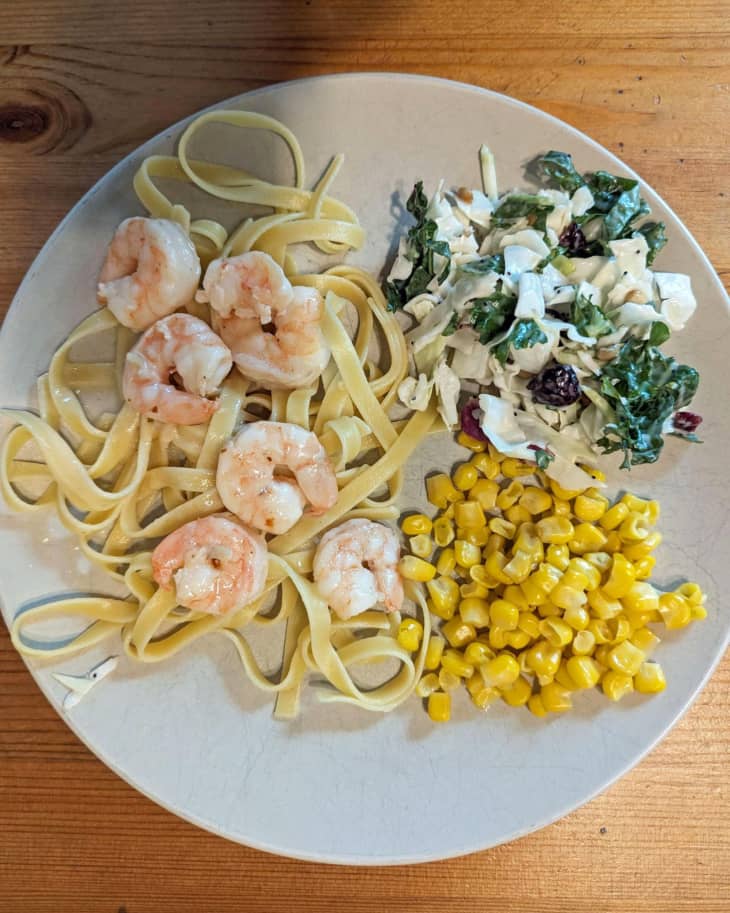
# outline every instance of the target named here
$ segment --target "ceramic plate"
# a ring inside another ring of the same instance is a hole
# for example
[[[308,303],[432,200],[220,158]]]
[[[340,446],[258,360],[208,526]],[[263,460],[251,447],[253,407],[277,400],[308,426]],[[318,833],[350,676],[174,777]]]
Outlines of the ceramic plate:
[[[690,273],[699,307],[687,331],[672,341],[672,351],[698,367],[703,380],[693,408],[704,415],[702,447],[670,439],[660,466],[632,471],[630,488],[661,499],[663,542],[656,577],[661,584],[696,578],[708,592],[708,619],[667,637],[656,652],[668,673],[668,690],[653,699],[635,695],[614,707],[598,694],[580,694],[573,713],[544,720],[498,705],[482,716],[465,699],[457,703],[451,725],[432,726],[416,698],[390,716],[376,717],[350,707],[320,706],[310,696],[295,723],[275,723],[270,700],[245,683],[230,643],[214,636],[163,665],[141,667],[125,662],[72,711],[60,710],[64,689],[51,678],[51,670],[81,673],[120,648],[118,643],[54,664],[29,664],[38,684],[72,729],[102,760],[136,788],[175,813],[222,836],[269,851],[312,860],[364,864],[388,864],[432,860],[491,847],[550,823],[591,798],[636,763],[668,730],[695,697],[724,650],[730,622],[718,601],[730,587],[727,557],[726,460],[730,447],[730,414],[715,393],[725,389],[730,328],[727,297],[710,264],[682,224],[651,189],[641,185],[656,217],[665,219],[670,242],[658,261],[663,268]],[[343,151],[347,160],[334,188],[337,196],[353,205],[368,233],[367,243],[351,260],[379,274],[392,247],[401,204],[419,177],[431,191],[442,176],[454,185],[478,186],[478,146],[486,141],[495,152],[501,188],[524,183],[522,167],[538,153],[552,148],[571,152],[581,171],[601,168],[636,177],[617,158],[569,126],[527,105],[470,86],[429,78],[376,74],[327,77],[274,86],[224,102],[224,107],[253,109],[280,118],[297,134],[305,152],[309,184],[319,176],[334,152]],[[72,327],[95,307],[95,282],[107,241],[122,218],[141,211],[132,190],[132,176],[145,155],[171,152],[184,124],[177,124],[129,156],[94,187],[68,215],[40,253],[15,298],[0,338],[0,404],[10,406],[33,404],[33,382]],[[0,518],[0,595],[7,620],[23,605],[60,593],[102,587],[55,521],[12,516],[3,506]],[[278,179],[290,179],[290,164],[279,141],[251,141],[227,128],[215,128],[196,146],[195,155],[247,166]],[[407,507],[420,495],[424,473],[445,460],[432,447],[409,465]],[[614,492],[630,479],[617,473],[610,480]]]

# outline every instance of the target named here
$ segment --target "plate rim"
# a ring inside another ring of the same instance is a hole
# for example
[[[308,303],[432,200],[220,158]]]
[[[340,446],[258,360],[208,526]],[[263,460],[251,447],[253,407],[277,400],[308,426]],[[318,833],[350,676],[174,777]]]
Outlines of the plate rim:
[[[603,156],[608,157],[620,170],[641,183],[676,221],[703,264],[730,314],[730,297],[713,264],[683,220],[655,189],[613,152],[575,126],[529,103],[489,88],[433,75],[394,71],[349,71],[323,74],[271,83],[215,102],[192,113],[165,127],[127,153],[94,182],[59,221],[35,255],[14,294],[0,329],[0,341],[5,339],[11,319],[15,319],[24,287],[32,280],[34,265],[54,243],[65,227],[94,197],[100,188],[126,167],[134,157],[145,155],[148,147],[170,136],[175,137],[194,119],[207,112],[241,105],[246,99],[259,97],[297,85],[326,81],[398,80],[449,86],[495,100],[500,104],[526,112],[576,136]],[[72,717],[65,713],[43,684],[26,656],[18,653],[42,694],[63,722],[92,754],[136,791],[177,817],[231,842],[282,857],[329,865],[355,865],[365,867],[411,865],[450,859],[485,851],[517,840],[558,821],[592,801],[638,765],[675,727],[693,705],[724,657],[730,643],[730,620],[713,657],[699,682],[660,733],[592,792],[577,802],[568,801],[556,812],[495,842],[465,846],[445,852],[382,857],[350,855],[337,856],[312,853],[275,846],[261,840],[246,839],[226,833],[222,827],[149,792],[137,783],[100,748],[93,746],[80,734]],[[9,613],[0,594],[0,603],[4,619]]]

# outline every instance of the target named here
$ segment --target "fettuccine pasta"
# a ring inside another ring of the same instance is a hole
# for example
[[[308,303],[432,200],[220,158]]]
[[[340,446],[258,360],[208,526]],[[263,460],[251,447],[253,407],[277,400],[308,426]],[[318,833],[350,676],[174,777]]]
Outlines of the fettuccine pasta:
[[[168,425],[140,415],[129,405],[93,416],[81,398],[86,391],[120,392],[124,359],[135,338],[105,307],[91,314],[69,335],[38,382],[39,413],[4,410],[15,424],[0,452],[0,486],[8,504],[18,511],[55,510],[62,524],[76,538],[85,557],[126,589],[127,596],[72,596],[20,611],[11,627],[12,642],[24,655],[62,658],[117,635],[128,657],[147,664],[163,661],[209,634],[225,637],[234,646],[246,678],[255,686],[276,696],[276,715],[286,719],[297,714],[302,683],[313,674],[324,687],[318,692],[322,700],[348,702],[369,710],[390,711],[411,693],[422,671],[429,630],[429,613],[415,584],[408,593],[422,616],[425,637],[418,653],[409,653],[395,639],[401,614],[368,611],[348,620],[334,619],[311,578],[314,543],[321,532],[351,517],[387,521],[397,518],[403,465],[436,423],[432,408],[397,423],[389,417],[398,386],[408,372],[404,337],[375,280],[360,269],[342,265],[320,274],[296,275],[291,246],[309,242],[329,254],[359,248],[365,236],[352,209],[328,194],[343,158],[337,155],[314,190],[305,189],[304,159],[296,138],[285,126],[261,113],[215,110],[194,120],[181,136],[176,156],[151,156],[142,163],[133,182],[138,196],[149,216],[175,221],[189,235],[204,266],[215,258],[254,250],[266,252],[283,268],[293,285],[315,287],[326,300],[322,331],[332,356],[317,386],[286,391],[267,389],[233,370],[222,385],[218,409],[205,425]],[[184,524],[224,510],[216,485],[216,468],[222,447],[241,426],[262,419],[292,423],[316,433],[335,470],[339,494],[333,507],[320,515],[306,514],[290,530],[268,541],[268,575],[264,595],[226,615],[215,616],[180,607],[172,590],[156,586],[151,557],[155,543]],[[212,122],[275,133],[289,146],[296,174],[291,186],[271,183],[243,170],[193,159],[187,154],[191,138]],[[231,231],[204,214],[194,218],[189,209],[167,197],[155,182],[161,178],[192,184],[215,199],[270,209],[271,214],[244,219]],[[286,625],[281,668],[264,671],[253,654],[247,628]],[[66,616],[82,617],[89,625],[62,641],[40,641],[28,634],[28,626]],[[74,345],[102,334],[114,334],[116,351],[113,360],[79,364],[70,358]],[[366,691],[354,678],[354,666],[387,662],[390,676]],[[210,324],[209,305],[191,302],[187,311]],[[370,345],[376,331],[383,343],[376,361]]]

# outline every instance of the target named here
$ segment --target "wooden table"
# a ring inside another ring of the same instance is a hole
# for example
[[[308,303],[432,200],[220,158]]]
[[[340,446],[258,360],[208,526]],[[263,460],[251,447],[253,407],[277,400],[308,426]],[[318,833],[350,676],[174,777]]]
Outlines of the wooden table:
[[[271,82],[335,71],[396,70],[434,74],[495,89],[531,103],[579,127],[622,157],[663,195],[703,246],[727,286],[730,281],[730,159],[726,139],[730,113],[730,4],[715,0],[582,4],[504,1],[490,4],[460,0],[306,0],[253,3],[200,0],[192,5],[166,0],[109,4],[68,0],[4,1],[0,10],[0,211],[0,316],[47,235],[76,200],[122,156],[167,125],[205,105]],[[165,812],[123,783],[77,741],[38,691],[3,631],[0,643],[0,909],[9,911],[112,911],[366,911],[610,911],[654,913],[730,912],[730,662],[727,657],[695,705],[673,732],[639,767],[587,807],[519,842],[466,858],[424,866],[364,870],[299,863],[252,851],[207,834]]]

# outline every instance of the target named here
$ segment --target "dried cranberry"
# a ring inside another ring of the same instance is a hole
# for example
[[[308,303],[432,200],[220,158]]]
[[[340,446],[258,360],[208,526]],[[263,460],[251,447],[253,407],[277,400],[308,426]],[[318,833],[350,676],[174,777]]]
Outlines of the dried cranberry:
[[[581,256],[587,247],[587,242],[585,236],[580,227],[577,223],[571,222],[564,230],[560,236],[559,240],[559,244],[566,249],[566,254],[574,256]]]
[[[532,392],[534,401],[541,404],[559,407],[569,405],[575,402],[581,395],[580,386],[577,376],[571,365],[553,364],[547,366],[529,382],[528,389]]]
[[[675,430],[685,433],[694,433],[698,427],[702,422],[702,417],[695,413],[688,411],[679,411],[673,416],[672,423]]]
[[[479,423],[480,410],[477,399],[469,399],[461,409],[461,430],[473,439],[487,443],[488,439],[482,430]]]

